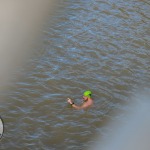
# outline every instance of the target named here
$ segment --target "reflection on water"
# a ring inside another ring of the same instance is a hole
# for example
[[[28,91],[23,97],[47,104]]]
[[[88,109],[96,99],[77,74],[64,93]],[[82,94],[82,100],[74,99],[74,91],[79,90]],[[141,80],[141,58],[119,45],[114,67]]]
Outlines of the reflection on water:
[[[103,135],[106,121],[111,120],[113,112],[117,110],[123,110],[126,103],[130,100],[129,97],[139,86],[149,86],[149,47],[149,15],[150,11],[148,2],[144,1],[122,1],[103,1],[93,0],[84,2],[79,0],[69,2],[64,13],[55,17],[56,23],[44,31],[43,46],[44,51],[39,51],[38,57],[34,57],[29,64],[31,66],[24,69],[25,75],[13,85],[11,92],[7,93],[8,102],[1,106],[1,111],[5,124],[5,134],[2,142],[0,146],[3,149],[58,149],[72,150],[86,149],[96,139],[92,138],[99,132]],[[80,111],[74,110],[67,105],[66,98],[71,97],[76,103],[80,103],[83,91],[88,89],[92,90],[95,103],[95,107],[87,111]]]

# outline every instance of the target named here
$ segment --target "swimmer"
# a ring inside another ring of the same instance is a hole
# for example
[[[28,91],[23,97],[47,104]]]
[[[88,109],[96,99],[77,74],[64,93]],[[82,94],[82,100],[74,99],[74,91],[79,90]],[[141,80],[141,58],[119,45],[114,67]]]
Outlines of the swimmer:
[[[67,101],[73,108],[78,109],[83,109],[88,108],[93,105],[93,101],[91,97],[92,96],[92,92],[90,91],[85,91],[83,94],[83,104],[80,106],[78,106],[73,102],[74,101],[69,98],[67,98]]]

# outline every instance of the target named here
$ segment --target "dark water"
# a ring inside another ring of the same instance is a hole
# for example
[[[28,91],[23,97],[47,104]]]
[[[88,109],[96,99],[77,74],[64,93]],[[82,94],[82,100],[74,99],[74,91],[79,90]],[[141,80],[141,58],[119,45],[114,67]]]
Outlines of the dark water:
[[[101,136],[104,134],[105,123],[112,119],[112,113],[117,110],[123,110],[127,102],[130,101],[130,97],[139,87],[144,88],[148,88],[150,79],[150,27],[150,2],[147,0],[110,0],[106,1],[94,0],[79,0],[75,1],[71,0],[67,5],[64,12],[54,17],[56,22],[44,31],[43,44],[43,48],[36,57],[30,61],[28,69],[24,70],[25,75],[12,86],[12,90],[7,95],[7,101],[0,106],[1,115],[5,123],[5,131],[4,136],[0,144],[0,149],[16,150],[21,149],[31,149],[70,150],[83,150],[88,148],[95,139],[94,136],[99,132]],[[93,93],[94,107],[86,111],[79,111],[71,109],[66,102],[66,98],[69,97],[75,100],[75,103],[80,103],[83,91],[90,89]]]

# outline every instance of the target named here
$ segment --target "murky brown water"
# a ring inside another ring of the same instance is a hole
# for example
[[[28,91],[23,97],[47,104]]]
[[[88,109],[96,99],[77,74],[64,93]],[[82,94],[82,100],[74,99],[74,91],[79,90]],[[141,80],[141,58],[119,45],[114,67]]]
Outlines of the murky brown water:
[[[39,51],[38,57],[30,61],[30,66],[26,71],[25,75],[13,85],[11,92],[8,93],[6,102],[0,106],[1,115],[5,123],[5,131],[3,139],[0,144],[0,149],[13,150],[23,149],[66,150],[84,150],[96,139],[92,138],[99,132],[103,135],[106,120],[110,120],[113,111],[123,109],[126,102],[130,101],[130,96],[140,87],[149,87],[150,75],[150,41],[149,37],[150,33],[150,4],[148,0],[110,0],[106,1],[92,0],[86,0],[86,2],[81,0],[72,1],[67,6],[66,11],[62,14],[55,17],[56,22],[44,31],[43,46],[43,50]],[[89,110],[85,111],[79,111],[71,109],[66,102],[67,97],[74,98],[76,103],[80,103],[83,91],[89,89],[93,92],[93,98],[95,102],[95,106]]]

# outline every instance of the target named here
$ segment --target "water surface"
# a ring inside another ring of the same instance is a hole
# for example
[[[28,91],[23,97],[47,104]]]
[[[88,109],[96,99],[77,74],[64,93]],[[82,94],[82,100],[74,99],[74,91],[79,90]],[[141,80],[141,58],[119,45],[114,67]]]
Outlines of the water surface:
[[[5,132],[0,147],[5,150],[30,149],[70,150],[84,150],[94,142],[96,133],[100,132],[100,135],[105,134],[105,122],[112,120],[112,113],[117,110],[124,110],[127,102],[130,101],[130,96],[140,87],[148,88],[150,79],[150,42],[149,38],[150,32],[150,4],[148,1],[132,0],[111,0],[105,1],[101,0],[79,0],[75,1],[71,0],[70,3],[66,1],[67,5],[63,13],[54,16],[55,23],[49,22],[49,27],[44,30],[43,43],[43,48],[38,52],[38,56],[29,61],[29,67],[23,69],[25,75],[16,81],[11,87],[12,90],[7,94],[7,101],[0,106],[1,115],[5,123]],[[66,102],[66,98],[69,97],[75,100],[75,103],[80,104],[83,92],[90,89],[93,93],[94,107],[86,111],[78,111],[71,108]]]

